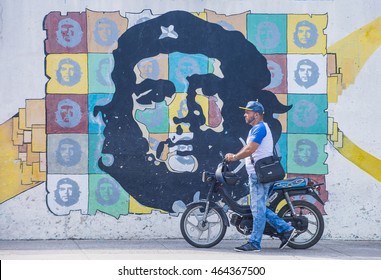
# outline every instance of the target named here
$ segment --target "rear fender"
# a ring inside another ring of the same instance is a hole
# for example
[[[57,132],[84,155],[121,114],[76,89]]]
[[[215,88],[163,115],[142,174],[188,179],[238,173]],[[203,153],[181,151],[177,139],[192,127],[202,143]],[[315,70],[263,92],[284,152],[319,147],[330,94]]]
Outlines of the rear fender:
[[[278,189],[270,194],[270,195],[267,202],[267,207],[269,207],[272,211],[277,212],[283,204],[281,204],[282,200],[285,204],[285,197],[283,191]],[[316,192],[312,190],[309,188],[302,188],[304,189],[288,190],[287,189],[287,193],[291,196],[289,197],[305,195],[303,196],[309,195],[311,196],[324,206],[324,202],[321,199],[316,193]]]
[[[316,193],[316,192],[309,188],[305,189],[295,190],[288,191],[290,197],[294,196],[303,195],[309,195],[316,199],[319,202],[323,205],[325,204],[322,200]]]

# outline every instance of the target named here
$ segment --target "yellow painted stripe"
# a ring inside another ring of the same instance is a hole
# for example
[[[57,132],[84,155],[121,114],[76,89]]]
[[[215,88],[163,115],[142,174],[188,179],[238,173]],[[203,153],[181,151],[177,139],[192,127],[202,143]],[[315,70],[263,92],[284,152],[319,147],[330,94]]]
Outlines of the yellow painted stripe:
[[[338,147],[336,148],[342,155],[355,164],[360,168],[376,179],[376,180],[381,181],[381,160],[377,158],[363,150],[355,144],[348,138],[343,134],[343,143],[342,147]]]
[[[341,70],[343,80],[342,82],[343,88],[347,88],[349,85],[354,83],[355,79],[367,61],[372,55],[381,45],[381,17],[378,18],[342,39],[328,48],[328,53],[335,53],[337,57],[337,65]]]
[[[12,136],[17,129],[12,126],[19,123],[11,119],[0,125],[0,146],[2,150],[0,154],[0,164],[1,168],[0,177],[0,204],[41,183],[42,182],[32,182],[32,166],[28,166],[26,163],[19,160],[19,146],[15,145],[12,140]]]

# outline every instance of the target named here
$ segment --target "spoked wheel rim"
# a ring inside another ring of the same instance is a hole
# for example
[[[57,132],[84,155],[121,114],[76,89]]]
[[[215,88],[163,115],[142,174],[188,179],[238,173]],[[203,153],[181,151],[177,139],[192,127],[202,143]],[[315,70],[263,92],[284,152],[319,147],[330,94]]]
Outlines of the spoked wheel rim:
[[[207,216],[206,221],[203,221],[205,207],[200,205],[195,207],[185,214],[184,221],[184,232],[191,242],[200,245],[209,245],[214,243],[219,239],[226,229],[223,222],[222,218],[218,212],[213,208],[209,209],[209,212]]]
[[[313,205],[309,203],[305,202],[294,203],[294,208],[297,216],[305,216],[308,220],[308,227],[306,230],[302,231],[299,230],[293,239],[289,243],[289,247],[302,248],[307,248],[312,246],[317,243],[320,239],[323,232],[323,228],[324,226],[322,217],[320,211]],[[282,215],[282,217],[291,217],[291,210],[287,209]]]

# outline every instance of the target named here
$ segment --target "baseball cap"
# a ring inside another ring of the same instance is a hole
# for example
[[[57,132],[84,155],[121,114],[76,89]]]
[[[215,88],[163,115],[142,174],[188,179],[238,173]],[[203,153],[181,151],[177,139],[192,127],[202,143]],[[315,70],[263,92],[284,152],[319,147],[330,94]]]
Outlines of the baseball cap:
[[[264,112],[264,108],[262,104],[257,101],[249,101],[245,107],[238,107],[241,109],[248,110],[256,112],[263,114]]]

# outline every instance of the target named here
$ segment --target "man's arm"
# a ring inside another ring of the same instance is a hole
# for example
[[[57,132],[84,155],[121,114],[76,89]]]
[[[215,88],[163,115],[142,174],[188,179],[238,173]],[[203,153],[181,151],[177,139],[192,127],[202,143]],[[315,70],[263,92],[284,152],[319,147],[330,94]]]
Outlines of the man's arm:
[[[250,143],[243,147],[239,152],[235,154],[231,153],[227,153],[224,158],[228,161],[236,161],[245,158],[249,156],[256,151],[259,146],[259,144],[255,142],[250,142]]]

